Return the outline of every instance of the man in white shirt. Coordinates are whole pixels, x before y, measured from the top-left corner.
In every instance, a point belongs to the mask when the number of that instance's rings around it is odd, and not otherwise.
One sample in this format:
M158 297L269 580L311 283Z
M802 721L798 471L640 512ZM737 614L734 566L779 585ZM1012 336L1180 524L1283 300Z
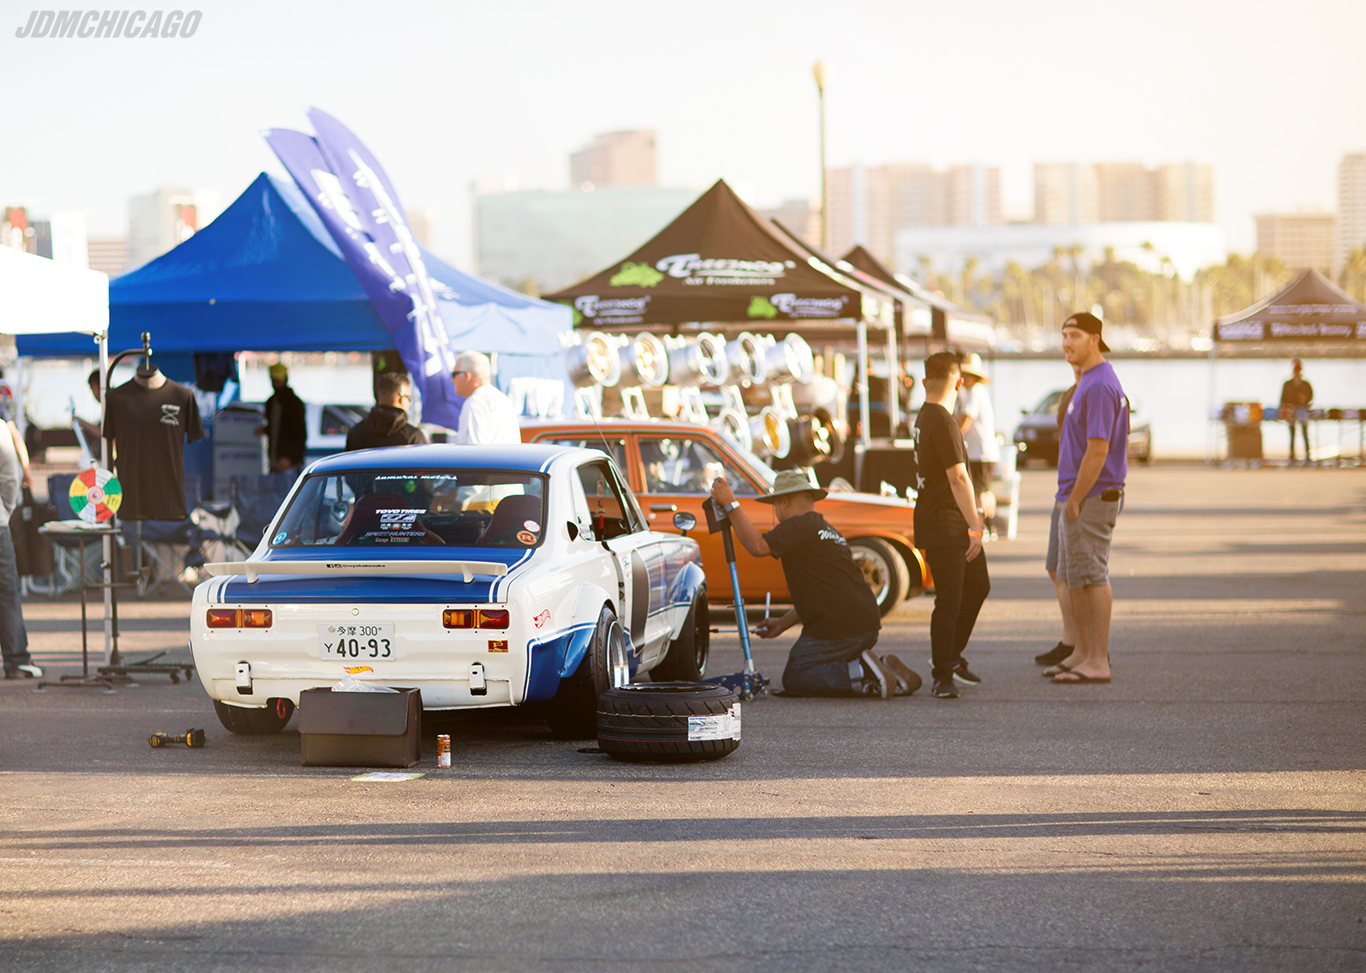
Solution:
M41 678L44 670L34 664L28 650L28 642L20 594L20 579L9 524L11 516L22 500L22 485L25 475L24 465L7 430L0 432L0 652L3 656L4 679Z
M989 531L994 517L996 505L994 495L988 487L993 469L1000 459L992 403L986 386L991 381L984 373L980 358L975 352L965 356L960 367L963 384L958 400L957 416L969 459L969 470L984 523Z
M491 384L491 366L489 358L482 353L471 351L459 354L452 376L456 393L465 399L461 410L456 444L520 444L521 439L517 416L508 397Z

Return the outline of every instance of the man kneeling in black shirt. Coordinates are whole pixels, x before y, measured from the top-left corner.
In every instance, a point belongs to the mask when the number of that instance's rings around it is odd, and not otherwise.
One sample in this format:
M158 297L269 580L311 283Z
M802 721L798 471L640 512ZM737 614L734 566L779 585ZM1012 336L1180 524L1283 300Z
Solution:
M743 511L724 477L712 483L711 496L728 514L737 539L753 557L780 557L794 608L779 618L767 620L755 629L761 638L772 638L800 622L804 629L792 649L782 677L784 694L796 696L888 696L913 693L922 683L919 677L892 655L880 659L873 651L880 629L880 615L873 593L852 558L845 538L814 509L814 503L827 497L827 491L816 486L800 470L779 471L771 492L758 501L772 504L780 524L763 535Z

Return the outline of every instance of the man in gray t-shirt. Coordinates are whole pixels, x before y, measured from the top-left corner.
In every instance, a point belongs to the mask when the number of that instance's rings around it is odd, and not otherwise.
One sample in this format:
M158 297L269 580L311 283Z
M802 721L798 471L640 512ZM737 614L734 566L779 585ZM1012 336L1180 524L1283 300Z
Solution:
M23 465L10 435L0 435L0 653L3 657L4 678L11 679L42 677L43 671L32 663L22 612L16 556L9 527L9 519L22 500Z

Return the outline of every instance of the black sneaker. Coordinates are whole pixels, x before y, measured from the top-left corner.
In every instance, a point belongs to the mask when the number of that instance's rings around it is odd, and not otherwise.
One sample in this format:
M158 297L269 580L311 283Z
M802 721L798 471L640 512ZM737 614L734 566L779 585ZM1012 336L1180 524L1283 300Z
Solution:
M1047 652L1033 657L1036 664L1047 666L1053 666L1063 661L1073 653L1075 647L1059 641L1055 647Z
M982 681L981 677L972 672L967 666L966 662L960 660L953 672L953 679L961 685L974 686L980 685Z
M932 693L933 697L948 699L955 699L959 696L953 680L950 676L949 678L934 679Z

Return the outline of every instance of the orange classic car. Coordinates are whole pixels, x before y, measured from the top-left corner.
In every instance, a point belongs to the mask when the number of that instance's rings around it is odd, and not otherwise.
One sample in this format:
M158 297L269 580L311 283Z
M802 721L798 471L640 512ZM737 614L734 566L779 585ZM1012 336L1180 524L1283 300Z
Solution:
M759 458L737 448L710 428L679 422L608 419L601 420L523 421L523 441L596 448L613 456L646 512L652 530L674 532L673 513L683 510L696 516L699 526L691 535L700 543L711 604L730 604L732 599L721 535L707 535L703 507L711 481L723 472L747 515L763 531L777 524L772 507L756 499L767 492L775 474ZM913 542L913 508L906 500L852 492L836 492L820 503L818 510L848 541L884 615L905 598L921 594L931 584L928 568ZM745 603L753 606L770 595L775 604L791 604L781 564L776 558L754 558L736 543L738 574Z

